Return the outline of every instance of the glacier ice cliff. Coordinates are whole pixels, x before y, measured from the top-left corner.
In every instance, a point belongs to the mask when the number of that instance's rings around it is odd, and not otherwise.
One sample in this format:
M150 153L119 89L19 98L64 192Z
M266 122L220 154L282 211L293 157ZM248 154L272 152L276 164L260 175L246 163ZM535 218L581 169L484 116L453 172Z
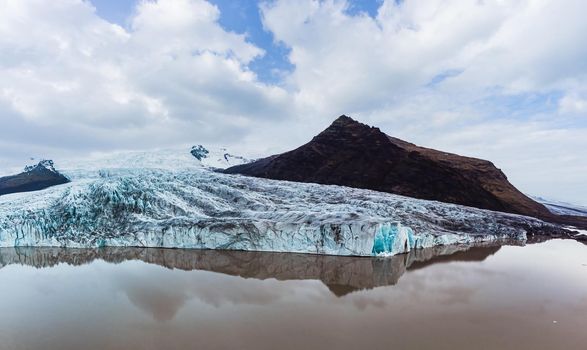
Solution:
M507 214L365 190L336 186L287 182L223 174L212 171L187 152L185 158L175 157L171 166L149 154L134 157L135 162L113 161L59 169L73 182L37 192L13 194L0 197L0 247L94 247L119 246L244 250L366 256L405 253L414 249L453 244L465 244L504 240L524 241L530 234L558 234L561 228L529 217ZM142 158L148 159L148 166L141 163Z

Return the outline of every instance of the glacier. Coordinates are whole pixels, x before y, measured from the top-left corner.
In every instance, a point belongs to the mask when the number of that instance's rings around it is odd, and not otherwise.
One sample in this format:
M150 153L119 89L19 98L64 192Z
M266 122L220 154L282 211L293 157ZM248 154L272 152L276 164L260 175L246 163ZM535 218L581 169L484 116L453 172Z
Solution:
M36 192L12 194L0 197L0 247L70 247L74 248L129 247L184 248L263 251L363 256L388 256L443 245L506 241L524 242L529 235L557 235L564 231L560 227L532 218L366 190L335 186L271 180L217 173L212 168L222 166L222 161L209 165L184 150L121 153L75 162L54 162L63 166L57 169L73 182Z
M542 204L552 213L558 215L584 216L587 216L587 207L569 203L565 202L557 201L540 197L531 196L531 198L538 202Z

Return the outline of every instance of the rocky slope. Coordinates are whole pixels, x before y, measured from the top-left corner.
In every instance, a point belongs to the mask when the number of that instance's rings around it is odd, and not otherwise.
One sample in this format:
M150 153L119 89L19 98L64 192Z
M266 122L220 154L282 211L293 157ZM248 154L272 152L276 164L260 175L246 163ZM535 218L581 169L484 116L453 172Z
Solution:
M47 188L53 186L68 183L69 179L63 175L56 171L51 160L44 160L33 166L27 166L22 173L15 175L0 177L0 195L10 194L11 193L35 191Z
M459 204L472 207L535 217L553 222L587 228L587 218L554 215L544 206L531 199L516 189L508 180L504 173L489 161L461 156L418 146L387 135L377 128L368 126L343 115L337 119L325 130L315 137L308 143L292 151L262 159L254 162L229 168L224 172L271 179L339 185L391 193L417 198Z

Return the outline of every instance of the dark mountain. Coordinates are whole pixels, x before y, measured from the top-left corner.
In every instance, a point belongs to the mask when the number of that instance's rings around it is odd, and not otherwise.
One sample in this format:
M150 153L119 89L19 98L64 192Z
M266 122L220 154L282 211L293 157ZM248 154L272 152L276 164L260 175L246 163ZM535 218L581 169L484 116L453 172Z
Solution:
M0 195L12 193L34 191L44 189L52 186L71 182L68 178L56 171L51 160L44 160L33 166L27 166L22 173L15 175L8 176L0 178Z
M387 135L378 128L368 126L343 115L337 119L325 130L315 137L308 143L294 150L250 163L229 168L224 172L280 180L340 185L386 192L423 199L459 204L479 208L530 216L559 223L567 223L582 227L587 226L587 219L554 215L543 205L534 201L516 189L508 180L504 173L489 161L461 156L418 146Z

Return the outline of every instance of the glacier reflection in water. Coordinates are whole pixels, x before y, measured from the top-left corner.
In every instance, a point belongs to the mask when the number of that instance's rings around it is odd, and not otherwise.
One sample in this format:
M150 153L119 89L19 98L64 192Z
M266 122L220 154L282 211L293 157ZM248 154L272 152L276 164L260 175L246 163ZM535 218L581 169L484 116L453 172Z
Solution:
M584 349L587 339L584 329L587 312L587 259L587 246L571 241L555 240L523 247L509 246L488 246L473 248L450 246L414 251L409 254L385 258L346 257L275 253L123 248L77 249L42 248L0 248L0 349L180 349L191 348L214 349L311 349L401 348L468 349L472 348L503 349Z
M481 261L498 251L500 247L495 245L479 246L472 248L465 245L451 245L415 250L407 254L381 258L352 257L306 254L239 251L143 248L123 247L106 247L94 249L50 248L19 247L15 248L0 248L0 267L13 264L44 268L64 264L76 266L89 264L97 260L118 264L127 261L140 261L161 266L170 269L211 271L245 278L287 280L320 280L336 295L341 296L356 290L369 289L381 286L395 285L408 268L416 268L443 261Z

